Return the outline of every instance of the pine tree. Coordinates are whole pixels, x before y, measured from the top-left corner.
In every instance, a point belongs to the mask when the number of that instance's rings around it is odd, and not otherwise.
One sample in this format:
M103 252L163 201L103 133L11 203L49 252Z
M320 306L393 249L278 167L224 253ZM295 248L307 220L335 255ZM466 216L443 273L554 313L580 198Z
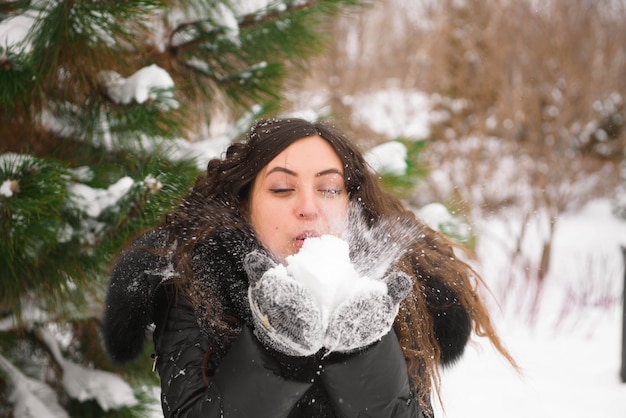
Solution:
M307 57L321 50L323 38L318 25L345 7L359 2L347 0L220 1L216 0L14 0L0 3L0 416L74 416L139 416L158 378L150 372L149 345L143 358L121 370L110 363L102 348L99 324L108 268L115 254L138 232L153 225L178 202L211 157L218 156L227 144L240 138L254 118L275 110L281 99L281 88L288 71L304 67Z

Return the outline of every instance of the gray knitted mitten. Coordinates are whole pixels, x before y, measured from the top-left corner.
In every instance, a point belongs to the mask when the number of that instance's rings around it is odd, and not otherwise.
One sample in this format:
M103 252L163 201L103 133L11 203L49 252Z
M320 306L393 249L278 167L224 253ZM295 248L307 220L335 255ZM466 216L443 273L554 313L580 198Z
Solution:
M358 292L347 299L334 311L330 318L324 342L324 346L330 351L337 352L351 352L368 346L381 338L390 331L399 309L399 305L411 289L412 283L408 275L402 272L391 272L382 279L387 285L387 292L375 288Z
M305 287L290 276L284 266L278 265L267 255L259 251L253 251L245 257L244 266L249 278L248 296L254 324L254 332L257 338L267 346L290 356L310 356L322 348L324 331L321 318L321 313L317 303L311 294Z

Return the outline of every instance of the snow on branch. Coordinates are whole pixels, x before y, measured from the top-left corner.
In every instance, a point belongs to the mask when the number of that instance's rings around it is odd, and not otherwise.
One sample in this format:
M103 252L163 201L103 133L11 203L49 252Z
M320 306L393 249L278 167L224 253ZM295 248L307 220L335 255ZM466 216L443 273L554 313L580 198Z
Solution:
M26 303L21 307L19 316L15 314L11 314L0 319L0 332L6 332L20 328L31 329L34 324L45 322L50 320L50 316L48 312L30 303Z
M180 106L173 94L174 82L168 72L154 64L139 70L129 77L125 78L115 71L103 70L98 73L98 81L103 91L114 103L127 105L134 102L141 104L149 100L154 101L164 110L176 109Z
M372 169L376 172L381 174L386 173L401 176L405 174L408 166L407 159L408 152L405 145L397 141L390 141L379 145L369 150L364 157Z
M13 414L16 418L37 417L64 418L69 418L69 416L59 403L56 394L53 389L43 382L29 377L25 375L0 354L0 367L8 376L14 385L8 401L13 402L14 408Z
M69 186L72 194L72 202L74 207L78 208L92 218L96 218L101 214L103 210L116 204L119 199L126 195L131 188L135 183L132 178L125 176L120 179L106 189L95 189L82 183L75 183Z
M10 50L18 54L28 54L32 49L31 43L27 40L27 36L33 25L35 20L35 15L29 12L17 16L0 21L0 58L6 58L6 52Z
M297 0L284 2L272 0L243 0L238 2L231 2L228 6L221 4L215 9L204 15L197 16L198 11L194 10L194 18L192 19L180 10L170 11L169 18L174 27L169 38L169 48L178 52L185 50L193 49L199 41L186 35L191 28L199 29L217 38L222 37L237 45L242 44L239 38L240 29L261 23L276 20L288 13L294 12L311 7L319 1ZM214 27L207 28L207 22L220 22ZM184 40L177 43L178 38Z
M65 390L69 396L82 402L88 400L95 399L103 410L118 409L124 407L131 407L138 404L132 388L122 379L117 375L106 371L88 368L65 359L62 354L58 342L52 333L39 327L35 333L43 341L62 370L63 376L62 383Z

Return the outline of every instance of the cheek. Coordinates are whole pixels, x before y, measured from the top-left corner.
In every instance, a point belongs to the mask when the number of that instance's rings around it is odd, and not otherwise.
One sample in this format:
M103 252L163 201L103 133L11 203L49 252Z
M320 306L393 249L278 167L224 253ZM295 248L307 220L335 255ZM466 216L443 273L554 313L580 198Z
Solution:
M281 226L285 219L277 208L272 208L264 206L256 206L251 214L251 221L253 229L259 239L263 245L270 249L275 246Z

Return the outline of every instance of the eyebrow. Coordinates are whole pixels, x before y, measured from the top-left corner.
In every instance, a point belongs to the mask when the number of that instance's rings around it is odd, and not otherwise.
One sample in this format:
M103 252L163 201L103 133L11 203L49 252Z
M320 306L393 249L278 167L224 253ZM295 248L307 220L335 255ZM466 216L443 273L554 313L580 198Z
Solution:
M280 166L276 166L268 171L265 177L266 177L275 172L280 172L293 176L297 176L297 173L287 168ZM325 175L336 174L343 175L343 173L339 170L334 168L330 168L317 173L316 172L316 177L320 177Z

